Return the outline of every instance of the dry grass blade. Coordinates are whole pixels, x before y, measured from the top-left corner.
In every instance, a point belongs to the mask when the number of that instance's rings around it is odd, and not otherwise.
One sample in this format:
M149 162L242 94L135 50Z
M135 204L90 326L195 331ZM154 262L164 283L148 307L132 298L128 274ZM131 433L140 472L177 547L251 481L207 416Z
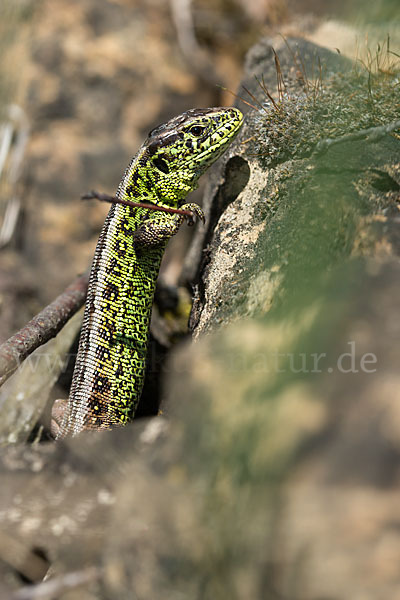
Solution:
M255 110L258 110L257 107L247 101L242 97L231 90L223 86L221 86L219 85L218 87L223 90L228 92L245 104Z
M258 100L243 84L242 86L243 88L246 92L253 100L259 107L260 109L266 111L264 112L268 112L264 106Z
M308 94L310 91L310 83L308 78L306 69L305 64L303 58L301 54L299 54L299 56L301 67L302 79L306 87Z
M274 55L275 66L277 78L277 85L279 101L282 102L284 97L284 92L286 91L286 87L284 81L282 72L279 59L277 54L274 48L272 48Z
M282 34L281 36L292 58L294 63L297 70L297 75L298 79L302 81L304 85L308 88L307 76L304 64L300 57L300 63L297 58L299 53L293 51L289 45L285 37Z
M263 92L268 98L271 102L276 110L278 110L278 106L269 91L266 85L264 80L264 76L262 76L262 80L260 81L255 75L255 78L258 84Z

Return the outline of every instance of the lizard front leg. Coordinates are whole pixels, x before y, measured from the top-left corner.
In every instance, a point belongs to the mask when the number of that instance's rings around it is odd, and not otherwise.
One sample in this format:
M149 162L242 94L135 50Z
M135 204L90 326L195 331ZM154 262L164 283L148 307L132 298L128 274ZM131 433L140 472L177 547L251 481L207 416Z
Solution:
M148 218L134 231L133 236L134 243L136 248L147 247L152 247L168 241L171 237L177 233L184 219L187 219L189 225L194 224L194 218L199 218L204 224L205 218L202 210L196 203L187 203L180 207L182 210L191 211L192 217L178 214L158 213Z

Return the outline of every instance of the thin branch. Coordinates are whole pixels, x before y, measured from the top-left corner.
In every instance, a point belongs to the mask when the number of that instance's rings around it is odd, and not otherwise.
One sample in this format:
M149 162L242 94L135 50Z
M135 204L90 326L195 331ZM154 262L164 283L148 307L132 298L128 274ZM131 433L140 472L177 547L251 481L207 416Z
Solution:
M153 204L147 203L135 202L121 199L115 196L111 196L107 194L97 192L93 190L92 191L82 196L81 199L84 200L96 199L108 203L119 204L136 208L142 208L150 210L165 212L174 214L178 214L189 217L193 217L193 213L190 211L161 206Z
M400 129L400 120L397 120L388 124L377 126L347 134L337 138L327 138L320 141L317 144L312 155L316 155L324 153L329 147L351 141L357 141L357 140L369 138L374 141L379 139L397 129Z
M0 346L0 386L15 372L21 363L37 348L56 336L65 324L79 309L83 304L86 297L89 275L85 274L79 277L59 296L30 321L18 332L12 336ZM86 199L94 198L102 201L136 207L183 215L189 218L189 225L193 220L193 215L191 211L170 208L149 204L132 202L96 192L91 192L81 198Z
M79 309L85 301L88 282L88 273L79 277L65 289L65 291L46 307L20 330L0 346L0 386L17 370L23 360L37 348L56 336L65 324Z
M16 228L21 208L21 200L18 193L17 185L22 169L24 154L29 135L29 126L27 117L23 110L18 106L13 104L8 107L8 121L0 127L0 180L3 178L9 190L8 194L9 198L6 205L4 217L0 232L0 247L4 247L9 243L13 236ZM6 161L8 162L7 170L3 171Z
M32 548L27 545L25 541L21 539L15 533L11 535L1 530L0 535L0 559L10 567L24 576L27 580L34 581L42 580L48 571L50 564L48 560L39 554Z
M192 0L169 0L172 18L176 33L177 42L183 56L200 78L208 84L214 86L221 82L221 77L218 75L211 58L205 49L201 47L197 40L193 15Z
M74 281L64 292L45 308L25 326L0 346L0 386L15 372L21 363L37 348L56 336L65 324L79 309L85 301L89 275L85 274ZM188 217L193 221L193 212L184 210L171 208L144 203L137 203L92 191L81 199L97 199L101 201L165 212L178 214Z
M11 600L43 600L58 597L69 590L98 581L100 579L101 573L99 569L95 567L91 567L80 571L73 572L33 585L23 587L14 593Z

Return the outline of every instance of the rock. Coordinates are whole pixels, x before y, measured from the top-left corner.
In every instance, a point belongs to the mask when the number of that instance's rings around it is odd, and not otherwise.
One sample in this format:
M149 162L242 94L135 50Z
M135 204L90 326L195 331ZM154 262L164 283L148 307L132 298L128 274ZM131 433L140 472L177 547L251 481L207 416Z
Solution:
M321 81L308 79L311 65L319 64L319 49L306 42L300 45L295 41L282 46L278 53L282 65L292 62L282 102L275 108L259 85L257 102L264 103L260 109L249 114L241 135L214 173L207 191L205 207L208 229L196 239L187 264L197 264L199 281L190 324L196 337L221 324L240 318L266 312L272 307L300 304L300 293L315 299L315 286L328 270L359 254L368 255L396 254L398 248L386 237L396 238L395 225L400 186L398 157L399 141L392 133L379 130L379 126L397 121L399 94L394 76L371 76L372 92L368 86L369 74L349 70L349 62L332 53L325 69L326 50L322 51L321 70L328 73ZM259 76L263 71L262 52L266 53L264 85L272 91L275 81L270 66L274 54L264 41L251 52L248 64ZM306 51L307 63L300 58L302 50ZM244 80L251 79L252 71L248 71ZM332 75L335 62L337 73ZM193 266L188 275L193 276Z

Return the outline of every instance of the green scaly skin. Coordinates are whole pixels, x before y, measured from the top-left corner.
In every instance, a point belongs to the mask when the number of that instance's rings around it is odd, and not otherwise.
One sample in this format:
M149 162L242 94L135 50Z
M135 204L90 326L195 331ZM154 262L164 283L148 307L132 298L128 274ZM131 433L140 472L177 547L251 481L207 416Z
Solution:
M154 291L161 261L167 241L178 231L184 216L114 204L110 210L99 238L92 266L77 358L69 399L57 438L76 434L87 429L99 430L125 424L133 418L141 393L144 379L149 326ZM204 172L226 149L242 125L242 114L235 108L192 109L152 131L126 170L117 193L118 198L189 210L203 219L203 213L196 204L180 204L188 193L197 187L197 181Z

